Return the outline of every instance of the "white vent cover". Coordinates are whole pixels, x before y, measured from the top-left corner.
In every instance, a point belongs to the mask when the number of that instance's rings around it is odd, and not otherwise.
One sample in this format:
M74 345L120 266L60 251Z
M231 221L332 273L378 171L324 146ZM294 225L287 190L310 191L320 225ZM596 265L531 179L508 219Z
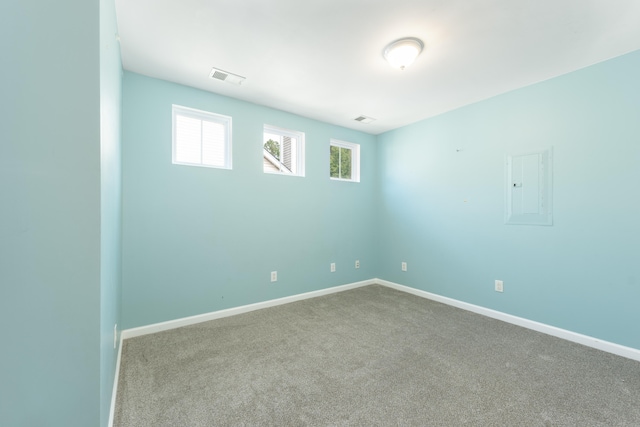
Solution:
M246 78L229 72L214 68L210 71L209 77L216 80L219 80L238 85L241 85L246 79Z
M361 123L368 124L377 119L362 115L357 117L353 120L357 121Z

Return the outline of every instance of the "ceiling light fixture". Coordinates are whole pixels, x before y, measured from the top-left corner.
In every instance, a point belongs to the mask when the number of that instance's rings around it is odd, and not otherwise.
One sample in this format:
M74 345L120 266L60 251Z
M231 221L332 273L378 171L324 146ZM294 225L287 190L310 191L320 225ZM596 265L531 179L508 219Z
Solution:
M424 46L423 42L416 38L411 37L409 38L404 38L393 42L386 47L383 54L385 59L394 67L403 70L414 62L417 57L421 52Z

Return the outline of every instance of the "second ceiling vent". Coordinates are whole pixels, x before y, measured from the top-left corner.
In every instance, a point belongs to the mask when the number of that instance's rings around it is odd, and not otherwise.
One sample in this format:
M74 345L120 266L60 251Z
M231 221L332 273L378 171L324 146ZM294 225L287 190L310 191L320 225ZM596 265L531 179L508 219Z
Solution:
M360 122L361 123L368 124L374 121L376 119L366 116L362 115L357 117L353 120Z
M223 81L237 85L241 85L246 79L246 78L220 69L214 68L210 71L209 77L215 80Z

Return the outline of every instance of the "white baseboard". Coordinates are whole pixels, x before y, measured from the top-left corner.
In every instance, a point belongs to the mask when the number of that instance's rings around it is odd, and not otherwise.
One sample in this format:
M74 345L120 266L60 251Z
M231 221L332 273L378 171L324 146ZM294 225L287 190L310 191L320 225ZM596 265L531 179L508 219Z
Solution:
M122 331L119 340L118 352L117 354L115 370L115 376L113 384L112 395L108 423L108 427L113 427L115 412L116 399L117 395L118 383L120 367L121 363L122 347L123 342Z
M624 346L542 323L501 312L428 292L377 278L363 281L262 302L232 308L163 322L121 331L120 346L116 371L119 371L119 362L123 339L150 334L217 319L302 300L344 291L373 284L379 284L391 288L472 312L566 340L631 359L640 361L640 350Z
M384 280L380 279L374 279L373 282L391 288L462 309L519 326L590 347L620 356L638 361L640 361L640 350L633 348L624 346L577 333L545 324L497 311L424 291Z
M208 321L231 316L265 308L272 307L311 298L344 291L377 283L374 279L363 281L295 295L272 300L241 306L198 315L173 320L124 330L121 333L121 339L125 339L159 332Z

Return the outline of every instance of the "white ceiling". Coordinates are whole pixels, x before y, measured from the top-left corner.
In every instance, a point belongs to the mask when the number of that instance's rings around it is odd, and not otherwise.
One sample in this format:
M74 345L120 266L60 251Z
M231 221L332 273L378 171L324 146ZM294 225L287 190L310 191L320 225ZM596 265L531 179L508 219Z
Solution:
M246 0L116 0L123 66L127 70L240 99L374 134L389 130L511 90L557 76L640 48L640 0ZM403 71L390 67L381 56L386 44L403 37L418 37L425 43L425 49L412 66ZM246 77L245 84L238 86L208 78L213 67ZM369 125L352 120L361 114L378 119Z

